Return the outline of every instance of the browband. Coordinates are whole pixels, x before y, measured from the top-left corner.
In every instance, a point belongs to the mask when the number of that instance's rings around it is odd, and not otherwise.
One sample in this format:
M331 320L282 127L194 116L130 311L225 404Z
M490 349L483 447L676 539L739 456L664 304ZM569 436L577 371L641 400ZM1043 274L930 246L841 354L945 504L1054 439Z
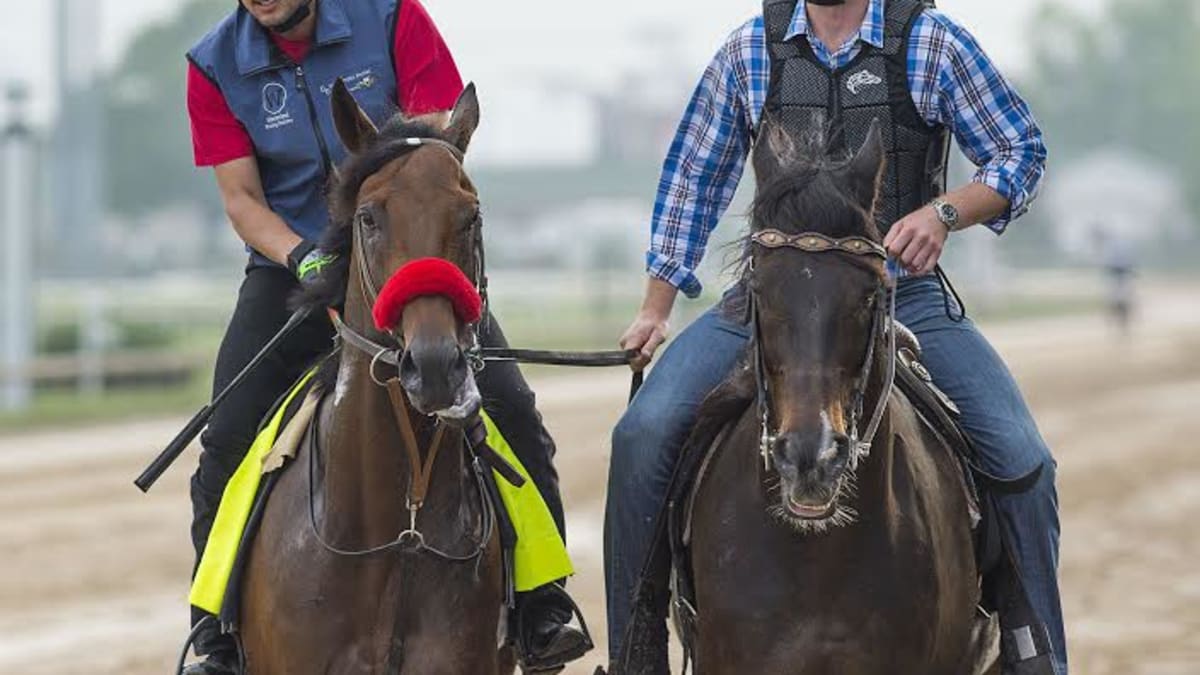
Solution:
M887 251L879 244L867 238L859 236L852 236L841 238L834 238L818 232L804 232L796 234L788 234L776 229L770 228L751 233L751 241L766 248L775 249L786 247L813 253L839 251L862 256L875 256L887 260Z

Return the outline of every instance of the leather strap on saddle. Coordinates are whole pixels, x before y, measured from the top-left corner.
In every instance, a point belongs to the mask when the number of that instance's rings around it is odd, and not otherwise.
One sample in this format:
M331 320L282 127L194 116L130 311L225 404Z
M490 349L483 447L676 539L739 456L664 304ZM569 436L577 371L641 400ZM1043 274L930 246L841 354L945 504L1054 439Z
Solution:
M490 467L502 476L509 484L519 488L525 486L526 480L510 462L494 450L487 442L487 428L481 417L476 416L466 429L467 439L472 451Z

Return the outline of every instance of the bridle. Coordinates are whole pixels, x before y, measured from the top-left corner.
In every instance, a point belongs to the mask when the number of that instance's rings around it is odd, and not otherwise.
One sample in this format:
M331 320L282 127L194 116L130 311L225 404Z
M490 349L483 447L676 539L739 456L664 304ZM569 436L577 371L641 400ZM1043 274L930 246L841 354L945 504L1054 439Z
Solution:
M368 556L396 549L426 551L447 561L464 562L479 559L486 549L495 526L495 514L492 509L479 457L474 456L473 467L484 520L480 539L469 554L461 555L448 553L430 545L417 525L418 514L424 506L435 463L442 447L447 428L443 422L437 419L431 442L423 457L411 418L407 398L397 376L383 379L376 376L376 367L383 354L392 354L394 364L399 368L399 355L403 350L403 341L393 330L388 337L398 345L391 348L382 346L345 324L338 313L330 313L339 339L338 348L346 344L372 356L369 368L371 380L387 390L410 469L410 478L406 493L406 506L409 516L408 527L400 532L393 541L377 546L360 549L345 549L329 543L321 534L316 520L315 505L315 452L309 452L309 506L310 524L315 537L325 550L338 556L357 557ZM354 215L352 237L360 287L363 296L372 306L378 298L380 286L372 272L366 250L364 213L360 211ZM441 139L426 137L410 137L392 141L395 156L424 146L444 148L459 162L463 162L464 156L459 148ZM482 298L486 298L486 281L482 271L482 237L479 226L475 223L472 234L476 270L475 285ZM470 327L472 344L477 344L476 325ZM467 438L466 430L459 430L465 443ZM318 438L315 422L312 437Z
M487 547L495 528L497 518L484 471L494 470L507 480L518 485L524 480L516 470L486 445L482 419L476 418L470 426L454 431L462 435L464 447L473 450L472 468L476 480L484 521L480 538L470 553L463 555L451 554L431 546L418 528L417 517L425 502L434 466L447 430L447 424L436 419L433 439L423 459L412 423L407 396L398 380L398 371L405 348L402 335L394 329L385 336L390 345L381 344L344 323L339 314L330 313L338 338L337 350L347 345L370 357L369 376L375 384L387 390L405 449L411 476L406 494L406 505L409 515L408 527L391 542L365 549L342 549L322 538L316 519L314 488L315 480L315 452L309 452L309 508L312 531L324 549L335 555L357 557L373 555L396 549L425 551L450 562L466 562L479 559ZM477 323L468 326L469 337L466 355L470 367L478 374L489 361L517 361L555 365L590 366L626 365L638 355L636 351L573 352L487 348L480 347ZM381 286L372 271L366 249L363 212L355 213L352 225L353 251L362 295L372 306L378 298ZM488 291L481 218L476 218L471 233L473 283L482 303L482 322L488 318ZM408 137L391 141L388 146L395 157L424 146L446 149L461 165L465 156L458 147L442 139L430 137ZM381 363L397 368L397 376L381 377L377 369ZM312 437L318 436L314 425ZM487 457L487 467L480 457Z
M886 281L880 285L875 298L871 331L866 352L853 393L849 424L850 450L849 469L855 471L859 461L869 456L872 444L881 423L894 382L896 361L895 298L894 277L889 274ZM785 233L768 227L750 234L750 243L771 250L787 248L810 254L835 253L878 258L886 264L888 260L887 251L880 244L865 237L857 236L834 238L818 232ZM758 313L758 301L752 284L748 284L747 297L749 320L753 334L752 346L757 408L761 426L760 449L765 471L772 468L771 453L779 434L772 428L770 394L762 346L762 336ZM859 424L862 420L868 383L875 358L876 345L881 335L886 335L888 351L884 376L884 387L864 431L860 435ZM748 274L754 275L754 257L751 251Z

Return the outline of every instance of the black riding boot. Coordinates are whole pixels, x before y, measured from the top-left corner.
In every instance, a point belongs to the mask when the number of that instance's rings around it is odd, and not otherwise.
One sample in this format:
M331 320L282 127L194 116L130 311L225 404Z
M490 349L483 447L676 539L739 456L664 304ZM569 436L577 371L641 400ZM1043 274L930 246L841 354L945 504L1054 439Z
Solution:
M566 664L579 658L595 647L580 613L580 629L570 625L579 609L559 584L550 584L529 592L518 594L515 625L517 646L524 673L555 673L563 669Z

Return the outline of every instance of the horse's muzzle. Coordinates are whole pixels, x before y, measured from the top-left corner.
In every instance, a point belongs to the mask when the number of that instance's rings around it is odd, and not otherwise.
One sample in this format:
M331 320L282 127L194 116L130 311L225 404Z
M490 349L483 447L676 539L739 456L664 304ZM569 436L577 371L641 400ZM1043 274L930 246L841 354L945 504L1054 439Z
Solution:
M481 406L481 398L464 351L454 339L447 337L419 338L410 343L401 358L399 373L400 381L414 408L423 414L439 416L442 420L450 423L464 422L478 413Z
M846 474L850 452L849 438L844 434L836 433L823 424L820 430L786 432L777 439L773 452L774 463L780 478L780 498L787 513L795 518L818 520L828 518L836 512Z

